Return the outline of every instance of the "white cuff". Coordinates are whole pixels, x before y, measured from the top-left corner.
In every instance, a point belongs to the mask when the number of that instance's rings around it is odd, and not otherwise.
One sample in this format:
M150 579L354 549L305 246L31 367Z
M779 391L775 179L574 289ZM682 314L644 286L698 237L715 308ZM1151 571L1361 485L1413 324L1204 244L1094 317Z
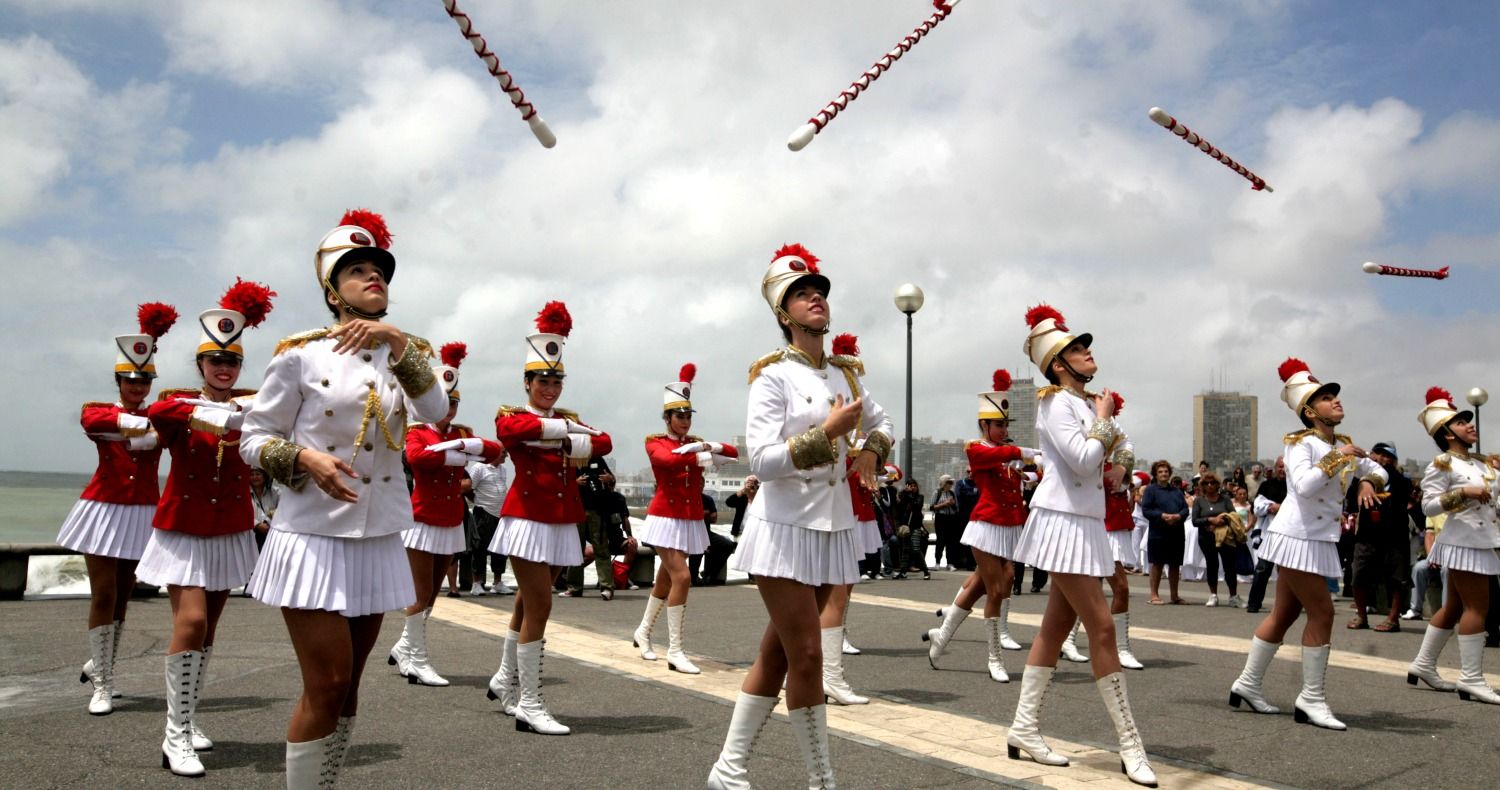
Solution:
M592 457L593 451L591 439L583 436L573 436L569 441L568 456L573 459L586 461Z
M471 455L482 455L483 451L483 440L477 437L469 437L460 440L461 443L459 449L464 453Z
M470 456L462 451L452 450L444 451L444 464L447 466L456 466L461 467L466 465L470 461Z
M123 412L120 412L117 419L120 433L128 437L141 436L151 429L151 424L148 418Z
M158 434L153 430L142 436L129 438L126 440L129 451L142 451L155 449L158 445Z
M722 455L724 447L723 443L715 442L705 442L706 448L710 453L717 455Z
M542 427L541 440L556 440L564 438L568 435L568 421L564 419L548 418L541 418L539 421Z

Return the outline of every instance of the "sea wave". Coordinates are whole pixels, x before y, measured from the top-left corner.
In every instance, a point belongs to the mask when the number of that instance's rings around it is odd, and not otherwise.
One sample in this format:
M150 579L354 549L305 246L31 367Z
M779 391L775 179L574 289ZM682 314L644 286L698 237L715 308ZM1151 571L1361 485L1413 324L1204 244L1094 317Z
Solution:
M37 556L30 559L25 594L30 595L87 595L91 592L84 557L77 555L69 556Z

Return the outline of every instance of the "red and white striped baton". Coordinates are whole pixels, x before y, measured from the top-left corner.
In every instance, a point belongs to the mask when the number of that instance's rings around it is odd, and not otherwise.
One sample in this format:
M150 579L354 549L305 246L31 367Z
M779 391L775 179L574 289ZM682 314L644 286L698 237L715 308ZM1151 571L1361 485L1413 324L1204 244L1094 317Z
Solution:
M494 76L512 103L521 113L522 119L527 122L536 138L544 147L549 149L555 146L557 141L555 136L508 71L502 68L497 56L490 50L484 37L475 31L470 17L456 6L456 0L443 0L446 12L456 23L464 36L472 46L476 54L485 64L490 74Z
M1253 190L1270 192L1274 191L1263 179L1228 156L1158 107L1152 107L1148 113L1149 117L1158 124L1236 172L1251 182Z
M805 148L823 128L898 60L939 23L945 19L962 0L932 0L936 11L899 42L894 48L879 59L848 87L792 134L787 143L789 149L795 152Z
M1417 269L1389 266L1371 262L1365 262L1362 267L1365 272L1374 274L1392 276L1426 278L1441 280L1446 279L1449 275L1449 267L1445 266L1440 269Z

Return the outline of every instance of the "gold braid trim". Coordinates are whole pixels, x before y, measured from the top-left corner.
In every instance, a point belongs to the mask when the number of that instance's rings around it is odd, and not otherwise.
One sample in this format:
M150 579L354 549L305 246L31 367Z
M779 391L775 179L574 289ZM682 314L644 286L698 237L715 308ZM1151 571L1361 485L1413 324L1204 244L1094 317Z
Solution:
M866 437L863 449L874 452L877 457L877 468L882 467L888 458L893 444L891 438L881 432L877 431Z
M1131 451L1122 447L1112 454L1109 460L1113 466L1124 469L1127 476L1134 471L1136 462L1135 454Z
M1315 430L1311 428L1289 433L1284 436L1284 444L1289 446L1297 443L1308 436L1316 434Z
M1315 464L1329 478L1333 478L1346 466L1351 464L1354 460L1353 456L1346 455L1336 450L1331 450Z
M1446 472L1451 470L1451 463L1452 457L1447 453L1443 453L1436 456L1433 461L1433 466L1438 469Z
M1453 489L1446 492L1439 497L1439 501L1445 513L1450 513L1464 508L1464 495L1462 489Z
M859 376L865 375L865 368L861 359L858 357L850 355L833 355L828 357L828 363L839 368L843 369L847 372L852 371Z
M237 447L240 443L239 439L231 441L220 439L217 444L216 457L216 469L222 468L222 462L225 447Z
M787 355L784 347L761 357L750 366L749 370L747 383L752 383L759 376L763 369L782 360Z
M328 327L323 327L298 333L287 337L278 342L273 352L273 356L279 355L288 350L301 347L313 341L326 337L330 331Z
M1065 390L1062 386L1048 384L1036 390L1036 398L1040 400L1048 398Z
M803 470L833 463L837 456L836 447L820 425L787 440L791 459L795 468Z
M405 393L412 397L421 397L435 385L437 380L426 360L431 354L431 348L424 339L408 335L406 347L400 359L390 367Z
M1111 447L1119 433L1111 420L1107 419L1096 418L1092 424L1087 434L1087 438L1099 440L1105 447Z
M304 487L307 479L306 474L298 475L295 468L295 460L303 448L296 444L278 437L270 439L262 448L259 458L259 467L275 481L294 490L299 491Z
M369 426L372 421L378 422L387 448L396 452L402 452L405 446L395 439L384 416L383 407L379 394L378 387L372 387L367 398L360 428L355 440L354 449L349 461L351 468L365 442ZM398 433L404 437L408 427L402 411L402 427ZM431 370L424 365L424 369Z

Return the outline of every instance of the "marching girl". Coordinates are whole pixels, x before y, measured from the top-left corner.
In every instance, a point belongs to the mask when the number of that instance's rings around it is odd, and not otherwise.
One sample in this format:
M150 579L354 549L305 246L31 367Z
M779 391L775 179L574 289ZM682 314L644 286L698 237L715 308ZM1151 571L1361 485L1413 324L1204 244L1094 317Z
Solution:
M1324 686L1329 656L1334 607L1325 578L1341 574L1337 551L1342 509L1347 485L1359 485L1358 500L1361 507L1375 507L1377 490L1387 482L1386 472L1347 437L1334 432L1344 416L1337 382L1322 383L1311 375L1305 362L1289 358L1277 368L1283 383L1282 400L1298 417L1306 429L1286 435L1284 455L1288 492L1262 548L1261 558L1277 566L1278 580L1274 605L1255 631L1244 669L1231 687L1229 704L1237 708L1243 700L1258 713L1274 714L1280 711L1266 701L1262 688L1264 674L1284 636L1302 611L1308 615L1301 639L1303 687L1295 702L1295 721L1335 730L1347 729L1328 706Z
M823 683L825 700L840 705L868 705L869 698L855 692L846 679L842 663L844 654L857 655L860 651L848 642L846 621L854 584L834 585L827 601L820 610ZM856 476L850 475L848 481L855 519L858 545L856 561L873 552L878 552L882 544L872 494ZM832 338L831 350L838 364L863 367L859 357L858 338L845 332ZM846 454L845 466L852 471L854 457ZM868 436L861 435L854 445L856 449L862 447Z
M494 441L477 438L469 427L452 423L460 404L459 368L467 354L465 343L447 343L439 350L440 365L434 366L434 373L448 400L448 409L441 421L410 426L405 437L405 455L414 483L411 495L414 524L402 533L417 600L406 609L402 636L387 658L411 684L446 687L450 683L432 667L426 639L426 623L453 555L465 549L463 483L467 478L464 467L471 462L492 463L501 456L501 446Z
M980 495L960 542L972 548L978 567L950 606L939 610L944 624L922 636L929 644L929 661L934 669L963 620L968 616L981 595L986 597L984 616L988 640L987 666L992 681L1009 682L1001 651L1022 649L1008 634L1008 617L1013 577L1012 561L1028 514L1023 498L1024 473L1021 468L1026 459L1035 458L1039 451L1010 444L1007 394L1012 382L1008 371L996 370L992 378L993 391L978 394L978 425L981 438L965 445L967 459Z
M1040 764L1067 765L1068 759L1051 751L1040 735L1037 721L1042 699L1052 679L1061 645L1079 619L1091 642L1094 678L1119 736L1122 772L1133 782L1155 787L1156 781L1134 721L1116 647L1116 629L1098 581L1114 573L1114 556L1105 528L1104 465L1121 434L1113 418L1116 403L1107 389L1094 396L1083 389L1099 369L1090 351L1092 334L1071 335L1060 312L1043 304L1027 311L1026 321L1031 330L1022 348L1051 384L1038 391L1038 436L1047 469L1032 498L1030 515L1013 559L1049 572L1052 583L1043 622L1032 645L1023 674L1020 697L1007 740L1009 757L1017 760L1022 750Z
M1419 420L1442 452L1426 467L1422 483L1422 508L1427 516L1448 515L1428 557L1431 565L1447 569L1449 590L1443 605L1428 624L1419 653L1408 670L1407 683L1414 685L1419 679L1439 691L1457 691L1461 699L1500 705L1500 697L1488 684L1482 671L1486 618L1490 605L1489 577L1500 575L1500 559L1495 552L1500 543L1495 504L1500 485L1492 459L1470 454L1479 437L1472 411L1458 411L1449 392L1436 387L1429 389ZM1462 670L1457 684L1442 680L1437 671L1436 660L1457 627Z
M1107 578L1111 591L1110 609L1115 628L1119 662L1123 668L1137 670L1145 669L1131 651L1129 637L1129 596L1128 571L1138 566L1135 538L1135 495L1133 490L1135 457L1132 444L1121 430L1104 466L1105 504L1105 527L1114 558L1113 574ZM1124 405L1124 398L1117 393L1111 393L1114 403L1114 411L1118 429L1118 415Z
M135 581L136 567L152 531L151 523L159 496L158 470L160 457L159 438L146 415L145 402L156 374L154 359L158 341L178 319L177 310L163 303L146 303L137 308L140 333L115 336L117 359L113 372L119 400L112 402L91 402L83 404L80 420L85 434L94 442L98 456L97 470L60 529L56 542L84 556L90 587L88 626L90 658L84 665L79 681L93 684L88 710L91 715L109 715L113 709L115 661L127 608Z
M202 381L201 388L164 391L147 412L163 446L172 456L168 480L153 521L154 528L136 574L145 583L168 588L172 612L172 635L165 656L168 712L162 751L162 766L181 776L202 776L206 772L196 752L211 750L215 744L197 727L196 714L215 640L216 628L231 590L246 584L259 554L253 534L254 508L250 490L249 469L238 453L239 429L255 391L235 389L245 357L241 337L246 328L258 326L270 311L275 293L256 283L240 280L227 291L216 308L200 313L201 336L195 359Z
M566 736L571 729L557 721L546 708L541 693L543 639L552 604L552 585L562 567L581 565L583 558L577 526L585 517L575 471L612 451L610 436L581 423L576 413L555 408L563 390L565 370L561 355L573 322L563 302L548 302L535 320L538 332L528 336L524 380L528 401L524 407L502 407L495 420L498 437L511 457L517 473L501 510L501 520L488 551L508 556L519 585L499 668L489 682L487 697L501 702L503 712L514 716L517 731Z
M288 727L286 749L287 785L294 790L333 785L344 763L357 713L360 680L386 611L408 606L416 599L400 533L413 523L401 459L407 420L436 422L446 415L449 399L430 368L431 345L385 322L396 261L388 249L391 237L380 215L361 210L350 212L321 240L315 253L315 272L336 325L292 335L279 343L242 431L240 455L284 487L249 588L252 597L281 609L301 671L303 690Z
M770 618L756 658L741 687L722 752L707 780L708 788L748 788L747 763L757 735L771 714L785 677L789 715L813 787L833 787L821 674L822 646L820 614L835 586L857 582L860 541L845 479L852 474L870 491L892 443L890 421L859 380L863 368L852 358L827 355L823 340L830 326L829 279L818 271L816 258L800 245L788 245L775 253L761 284L761 293L775 315L787 345L752 365L746 433L752 471L761 482L760 492L744 516L742 537L732 566L754 576ZM853 440L862 430L867 436L861 448ZM852 468L845 466L849 454L855 455Z
M650 641L654 624L664 606L668 617L669 639L667 662L669 669L687 674L699 674L700 670L687 658L683 650L685 609L690 587L688 555L705 553L709 545L702 503L705 470L739 458L735 445L708 441L690 435L694 411L690 398L697 367L690 362L680 369L678 381L665 385L662 416L667 432L646 437L645 448L657 486L648 510L640 541L653 547L662 561L641 622L631 638L644 660L657 660Z

